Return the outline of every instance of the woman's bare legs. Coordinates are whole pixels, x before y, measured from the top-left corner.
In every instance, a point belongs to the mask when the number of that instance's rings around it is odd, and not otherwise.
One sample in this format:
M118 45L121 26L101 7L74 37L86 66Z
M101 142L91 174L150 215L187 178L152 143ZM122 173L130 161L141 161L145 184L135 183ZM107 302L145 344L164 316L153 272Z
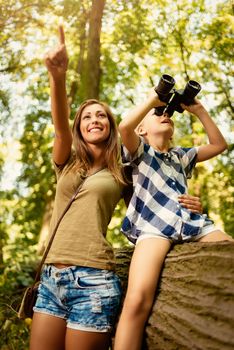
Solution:
M66 324L65 320L51 315L40 313L35 312L33 316L33 320L32 324L30 342L30 350L65 350L65 344Z
M172 243L168 240L160 238L149 238L141 241L136 245L131 262L129 274L128 287L122 311L116 333L114 350L140 350L141 348L142 340L145 324L148 318L153 302L158 281L163 263Z
M197 241L202 242L210 242L227 241L234 241L233 238L228 235L224 232L220 230L216 230L202 237Z
M67 331L66 336L65 349L68 350L108 350L111 343L111 338L110 333L106 333L83 331L76 330L68 328Z
M60 318L45 314L39 313L34 313L31 331L30 344L30 350L108 350L110 344L111 338L110 333L90 332L82 331L66 328L66 321Z

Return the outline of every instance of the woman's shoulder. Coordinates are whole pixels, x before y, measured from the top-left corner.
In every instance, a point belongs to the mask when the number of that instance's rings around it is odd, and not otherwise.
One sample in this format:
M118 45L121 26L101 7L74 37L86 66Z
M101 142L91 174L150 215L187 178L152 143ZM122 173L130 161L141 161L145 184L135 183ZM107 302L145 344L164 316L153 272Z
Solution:
M66 172L74 165L75 161L75 153L76 152L72 151L67 160L62 164L56 164L54 160L53 161L53 165L57 176L61 176L64 172Z

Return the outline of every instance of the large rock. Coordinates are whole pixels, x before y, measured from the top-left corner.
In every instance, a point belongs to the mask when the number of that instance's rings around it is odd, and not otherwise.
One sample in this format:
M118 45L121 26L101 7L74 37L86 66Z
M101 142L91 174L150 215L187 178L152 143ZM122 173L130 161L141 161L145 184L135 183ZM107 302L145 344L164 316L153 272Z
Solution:
M174 246L167 256L162 272L158 290L153 308L146 329L143 349L151 350L189 350L193 349L206 350L234 350L234 242L227 241L216 243L188 243ZM117 271L123 283L124 289L126 291L128 270L133 248L116 250L117 266Z

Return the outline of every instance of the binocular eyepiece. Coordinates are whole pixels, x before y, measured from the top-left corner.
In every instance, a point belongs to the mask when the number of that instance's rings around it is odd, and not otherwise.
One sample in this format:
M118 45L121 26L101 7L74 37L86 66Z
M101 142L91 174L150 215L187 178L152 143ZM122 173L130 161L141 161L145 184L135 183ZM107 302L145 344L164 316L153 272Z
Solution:
M178 90L174 89L175 82L174 78L169 75L165 74L160 78L158 85L155 87L155 91L158 95L160 100L166 103L166 106L158 107L155 108L155 114L159 116L163 114L163 113L167 113L171 117L175 111L180 112L178 113L183 113L183 109L180 105L181 102L187 105L190 105L194 103L194 97L198 94L201 89L201 85L197 82L193 80L189 80L186 85L184 89Z

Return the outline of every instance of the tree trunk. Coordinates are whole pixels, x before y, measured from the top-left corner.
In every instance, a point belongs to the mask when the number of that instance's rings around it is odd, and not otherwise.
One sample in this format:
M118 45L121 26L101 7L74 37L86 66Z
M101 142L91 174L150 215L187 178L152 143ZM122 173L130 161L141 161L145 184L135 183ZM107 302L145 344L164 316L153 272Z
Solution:
M162 272L158 290L151 314L146 327L143 349L154 350L234 350L234 339L233 335L234 323L234 242L227 241L216 243L187 243L175 246L167 256ZM124 292L126 291L128 270L133 248L116 250L117 264L117 271L123 283Z
M83 102L84 98L83 84L84 80L85 80L83 75L85 58L85 54L87 49L86 24L88 17L88 13L83 8L83 12L80 21L80 26L77 25L78 30L79 46L79 56L76 65L75 70L77 74L77 79L76 79L72 82L69 94L69 105L71 106L75 100L77 93L78 93L80 101Z
M98 99L99 97L100 70L100 36L101 32L102 18L105 2L105 0L92 0L92 6L90 15L89 30L87 58L85 74L85 99L94 98Z

